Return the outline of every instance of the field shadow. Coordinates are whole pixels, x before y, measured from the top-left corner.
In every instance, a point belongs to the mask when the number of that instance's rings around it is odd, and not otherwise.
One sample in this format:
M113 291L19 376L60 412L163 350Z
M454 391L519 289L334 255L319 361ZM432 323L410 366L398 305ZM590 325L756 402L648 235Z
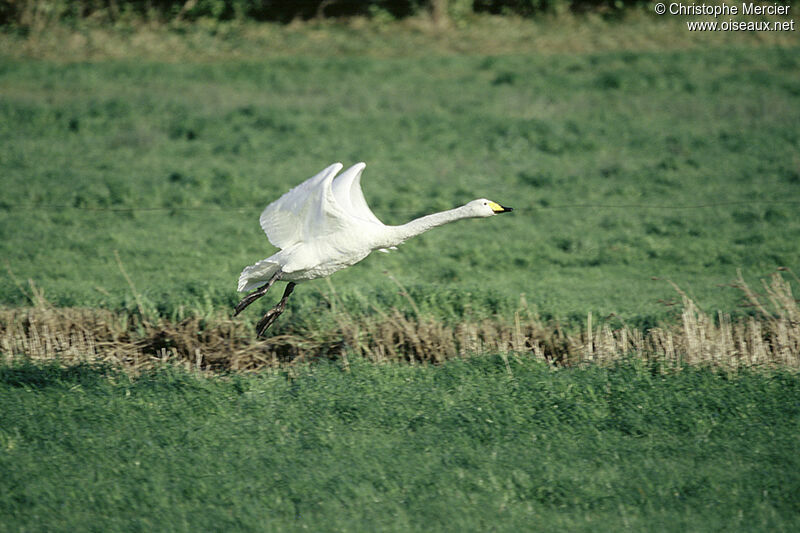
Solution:
M0 367L0 385L42 389L55 386L64 387L70 387L75 385L88 386L97 384L119 373L108 365L83 363L68 366L64 366L58 362L49 362L44 365L26 361Z

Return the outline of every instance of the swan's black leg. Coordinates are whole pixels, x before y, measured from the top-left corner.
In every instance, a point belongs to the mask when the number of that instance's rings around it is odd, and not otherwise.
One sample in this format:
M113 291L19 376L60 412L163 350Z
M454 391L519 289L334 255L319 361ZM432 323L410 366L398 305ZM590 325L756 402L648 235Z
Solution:
M279 303L273 308L268 311L258 323L256 327L258 336L262 336L264 333L284 310L288 298L293 291L296 284L293 282L289 282Z
M279 270L266 284L252 292L242 299L235 307L235 311L233 316L236 316L248 306L261 297L270 289L272 285L282 277L283 272Z

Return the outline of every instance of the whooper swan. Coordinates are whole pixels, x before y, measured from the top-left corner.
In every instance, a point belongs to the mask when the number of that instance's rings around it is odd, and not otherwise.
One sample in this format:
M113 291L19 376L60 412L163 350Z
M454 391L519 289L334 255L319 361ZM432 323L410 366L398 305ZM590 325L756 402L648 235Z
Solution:
M279 304L267 312L257 324L258 335L262 335L283 311L296 283L326 276L359 262L375 250L388 251L410 238L437 226L461 219L487 217L513 210L486 199L477 199L457 208L425 216L399 226L385 226L372 212L366 202L360 187L360 177L366 165L362 161L337 176L343 165L337 162L294 188L266 207L260 217L260 224L270 242L281 250L271 256L245 268L239 277L238 288L240 292L255 289L236 305L234 316L265 294L277 280L289 281Z

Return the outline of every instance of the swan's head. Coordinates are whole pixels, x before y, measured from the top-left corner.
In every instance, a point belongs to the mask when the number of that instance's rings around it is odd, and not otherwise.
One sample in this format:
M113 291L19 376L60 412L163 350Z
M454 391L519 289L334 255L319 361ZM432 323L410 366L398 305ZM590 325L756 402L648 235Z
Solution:
M472 217L487 217L502 213L511 212L513 209L509 207L505 207L493 201L481 198L470 202L465 207L469 209Z

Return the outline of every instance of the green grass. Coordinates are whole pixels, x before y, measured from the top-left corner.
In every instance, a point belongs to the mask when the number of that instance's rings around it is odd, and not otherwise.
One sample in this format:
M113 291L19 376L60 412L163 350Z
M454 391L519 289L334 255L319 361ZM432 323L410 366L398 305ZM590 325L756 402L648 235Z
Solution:
M0 63L0 155L4 195L0 201L0 254L23 286L31 279L56 306L133 307L133 293L113 256L116 250L147 307L163 315L226 310L237 298L235 283L241 268L273 252L256 223L261 207L332 161L369 163L362 183L368 200L381 219L393 224L484 196L515 207L513 215L454 223L409 242L391 255L378 254L331 279L345 304L367 314L371 305L409 307L383 272L387 270L407 288L423 312L441 318L512 313L521 295L544 316L574 321L592 313L648 323L672 312L658 300L675 300L674 290L652 276L673 279L707 309L735 309L740 294L718 286L731 281L740 267L751 282L780 266L798 267L799 206L781 203L800 198L800 62L796 48L723 49L659 53L387 59L358 58L293 58L202 64L114 61L69 64L6 59ZM309 311L325 308L326 282L318 281L297 290L282 324L306 320ZM0 277L0 304L23 305L28 301L10 275ZM673 209L665 206L745 202L701 209ZM159 211L94 211L156 207Z
M134 309L140 304L153 316L223 315L237 299L235 285L240 269L273 252L256 223L262 206L333 161L369 163L362 184L377 216L392 224L484 196L514 207L514 214L444 226L336 275L299 287L274 332L333 331L323 323L394 307L453 322L493 315L508 319L523 298L543 317L581 324L589 313L646 325L671 316L676 293L658 277L674 280L706 310L736 311L741 292L724 287L741 267L750 284L783 265L799 270L800 164L800 61L797 46L649 51L667 35L605 26L590 39L575 28L555 26L538 41L539 27L487 18L492 29L461 45L471 30L442 34L410 31L388 39L352 26L226 27L180 35L147 30L103 36L88 27L40 41L4 35L0 47L0 256L13 275L0 276L0 306L25 306L39 289L54 305ZM797 437L800 426L799 376L780 370L743 371L731 376L697 367L665 372L636 360L612 367L552 368L526 357L466 359L434 366L372 365L351 356L349 366L327 361L263 374L204 377L166 368L136 377L105 367L5 362L0 368L0 531L396 530L795 531L800 525ZM450 55L467 47L506 55L429 57L429 49ZM601 44L619 36L625 51L569 54L570 50L615 48ZM153 60L174 45L183 64ZM95 61L68 61L75 46ZM242 41L270 48L265 60ZM698 36L741 44L733 34ZM406 287L414 306L384 270ZM54 61L25 60L38 52ZM324 49L327 57L300 57Z
M553 369L530 359L510 360L511 378L500 358L484 357L432 367L377 365L352 360L347 373L333 363L273 374L207 378L170 370L148 373L135 380L101 367L18 364L0 366L0 510L2 531L189 531L206 530L249 531L519 531L523 530L618 531L795 531L800 524L800 464L796 455L800 407L800 380L792 374L743 372L733 377L693 368L665 374L632 362L611 368Z

